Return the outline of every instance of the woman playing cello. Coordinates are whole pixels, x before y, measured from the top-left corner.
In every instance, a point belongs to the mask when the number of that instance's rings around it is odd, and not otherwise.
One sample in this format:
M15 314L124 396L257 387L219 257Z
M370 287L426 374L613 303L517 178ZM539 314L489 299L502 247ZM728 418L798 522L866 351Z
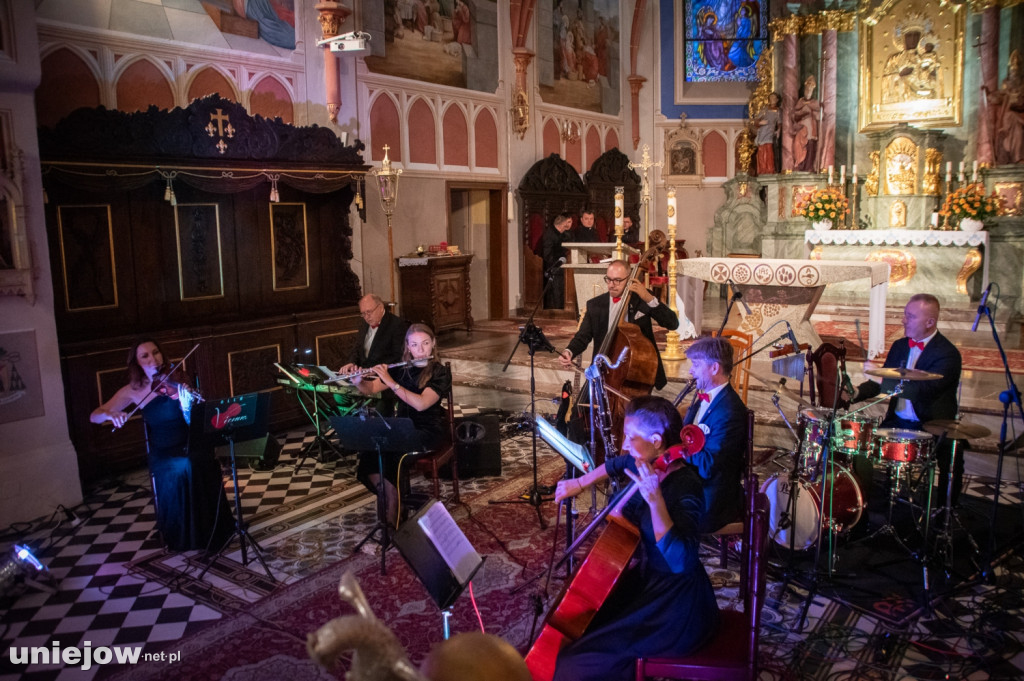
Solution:
M580 478L559 481L556 491L555 502L580 494L586 488L613 475L625 474L637 484L637 491L621 510L621 515L639 528L641 548L581 637L562 648L557 657L554 679L574 681L632 679L637 657L685 655L697 649L715 633L719 618L714 591L699 558L698 525L705 506L701 481L694 468L678 458L664 467L665 453L680 441L681 417L671 402L661 397L645 396L633 399L626 407L622 450L624 455L607 459L605 463Z

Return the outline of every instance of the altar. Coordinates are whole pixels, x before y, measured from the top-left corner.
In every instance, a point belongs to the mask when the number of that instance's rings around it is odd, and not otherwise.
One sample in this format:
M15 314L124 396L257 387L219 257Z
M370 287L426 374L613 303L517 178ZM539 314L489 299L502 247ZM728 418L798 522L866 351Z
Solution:
M889 265L884 262L853 262L833 260L812 260L725 258L695 258L679 262L679 274L715 284L729 284L741 290L746 307L737 304L731 312L740 314L742 319L739 329L756 337L767 335L769 342L785 330L780 322L786 322L791 325L799 342L818 347L822 342L809 320L825 289L846 282L863 281L869 298L869 331L866 351L870 359L885 353L885 311L889 280ZM702 320L698 318L692 320L698 329ZM780 324L769 335L767 330L776 324Z
M805 230L804 237L807 257L813 261L835 260L889 263L889 304L904 304L914 294L924 292L936 295L944 306L977 299L989 282L989 233L985 231L974 232L933 230L886 229L882 230L831 230L825 231ZM869 290L864 280L854 280L831 285L825 293L826 298L832 300L861 297Z
M615 244L608 242L567 242L562 245L569 251L569 260L562 268L571 273L578 307L581 317L588 300L608 290L603 281L608 265L605 261L614 257ZM630 255L640 254L637 249L623 244L623 252L627 261Z

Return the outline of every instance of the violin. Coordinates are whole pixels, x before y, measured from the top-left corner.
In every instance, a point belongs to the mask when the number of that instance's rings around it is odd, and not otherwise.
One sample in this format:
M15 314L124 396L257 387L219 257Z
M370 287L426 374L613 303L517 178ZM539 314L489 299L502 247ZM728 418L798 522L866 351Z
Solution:
M201 393L186 382L184 374L179 365L175 367L165 363L152 378L153 391L158 394L177 399L182 392L190 396L191 400L195 402L205 402Z

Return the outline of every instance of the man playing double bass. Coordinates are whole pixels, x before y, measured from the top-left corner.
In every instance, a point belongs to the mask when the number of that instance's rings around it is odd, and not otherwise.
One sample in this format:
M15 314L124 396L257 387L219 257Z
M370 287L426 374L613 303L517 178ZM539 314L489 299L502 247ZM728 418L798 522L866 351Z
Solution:
M585 314L577 332L559 358L562 366L569 369L574 357L582 353L590 342L594 341L594 356L598 352L611 326L617 322L610 314L624 296L630 275L630 269L626 263L620 260L613 260L608 266L604 279L609 293L599 295L587 301ZM636 324L645 338L651 343L658 358L657 372L654 387L660 389L666 385L667 379L654 337L652 320L667 330L675 330L679 325L678 317L668 306L662 303L635 278L631 284L626 302L628 307L622 321Z

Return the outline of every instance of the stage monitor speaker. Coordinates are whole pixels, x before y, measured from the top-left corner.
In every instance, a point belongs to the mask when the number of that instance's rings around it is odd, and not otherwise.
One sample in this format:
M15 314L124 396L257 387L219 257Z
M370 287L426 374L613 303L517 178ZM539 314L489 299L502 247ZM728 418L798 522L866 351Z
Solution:
M243 460L248 460L250 467L255 470L265 471L273 469L277 464L280 458L281 446L273 436L269 435L234 443L235 455L240 464ZM230 451L228 444L215 447L215 455L220 458L229 459Z
M456 420L456 453L460 479L488 476L500 476L502 471L500 441L500 421L498 416L493 413L467 416ZM450 466L445 466L440 472L443 477L451 479Z

